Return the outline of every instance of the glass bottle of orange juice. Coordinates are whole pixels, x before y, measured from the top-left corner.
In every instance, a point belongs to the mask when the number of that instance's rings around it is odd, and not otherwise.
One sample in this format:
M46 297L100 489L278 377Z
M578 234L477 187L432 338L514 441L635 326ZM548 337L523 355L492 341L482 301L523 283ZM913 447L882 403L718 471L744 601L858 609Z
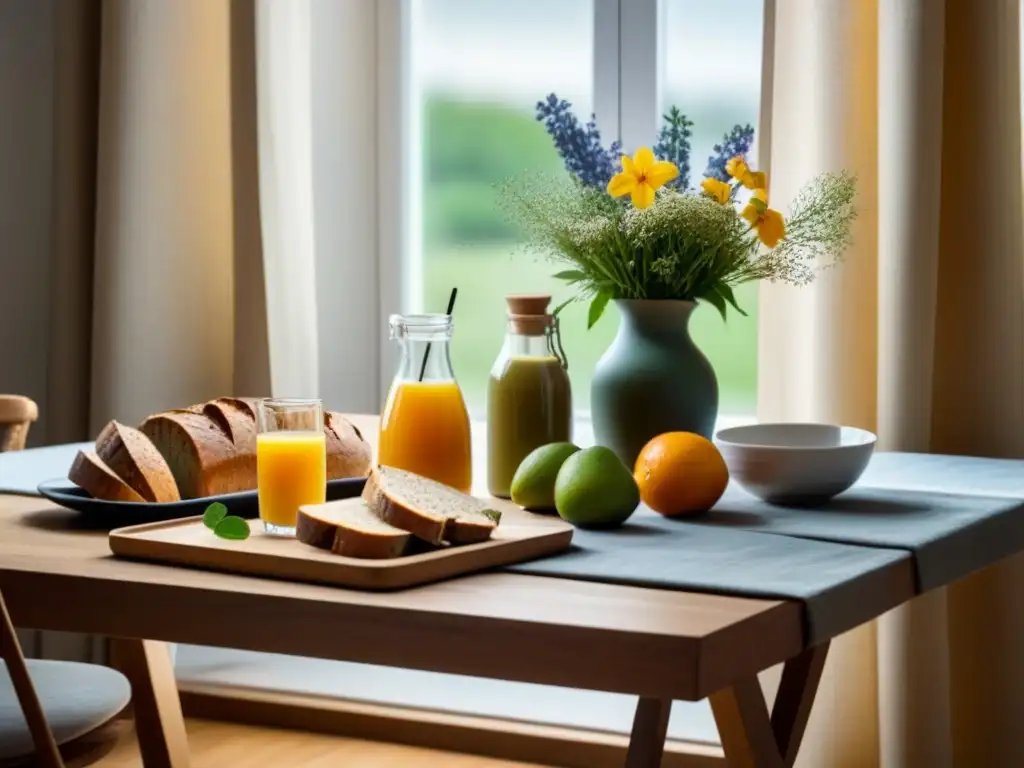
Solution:
M470 424L467 410L451 366L449 348L453 330L452 316L443 314L420 314L416 315L391 315L390 320L390 337L399 343L401 353L400 362L381 417L378 450L378 463L404 469L441 482L468 493L472 485L472 461Z

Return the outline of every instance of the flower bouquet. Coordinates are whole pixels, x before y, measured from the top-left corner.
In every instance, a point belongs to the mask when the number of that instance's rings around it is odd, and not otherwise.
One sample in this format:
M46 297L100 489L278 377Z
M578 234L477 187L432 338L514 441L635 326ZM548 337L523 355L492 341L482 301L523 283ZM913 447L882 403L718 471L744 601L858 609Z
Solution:
M569 179L538 175L507 181L502 194L508 214L526 232L527 245L566 267L555 275L577 289L570 301L590 299L588 326L595 324L611 299L671 299L712 304L725 317L729 305L741 313L732 288L747 281L764 279L802 285L811 281L817 272L839 261L850 240L850 226L854 218L855 179L848 173L826 173L811 181L793 200L788 218L770 206L767 175L752 168L748 156L754 132L751 126L736 126L715 149L698 188L690 188L691 121L675 107L668 112L654 148L641 147L632 157L621 153L618 142L605 150L594 120L582 126L567 102L552 95L537 104L537 118L543 121L569 171Z
M848 173L825 174L812 181L793 199L788 218L770 205L768 176L754 168L748 156L753 137L751 126L737 126L717 145L697 188L690 185L691 122L675 107L666 115L654 148L641 147L632 156L621 153L618 143L604 149L594 120L582 126L567 102L552 95L537 105L537 118L544 123L564 161L569 177L529 176L507 182L502 198L511 217L525 232L529 249L546 254L563 268L554 276L569 283L575 293L555 311L574 301L589 300L588 326L595 324L613 299L622 317L617 336L598 363L591 382L591 412L597 443L611 447L629 467L649 438L670 431L694 432L711 439L717 415L718 389L714 371L687 331L689 314L699 302L713 305L725 319L730 307L741 313L733 288L752 280L784 281L798 286L810 282L819 271L839 261L850 240L850 226L854 218L855 179Z

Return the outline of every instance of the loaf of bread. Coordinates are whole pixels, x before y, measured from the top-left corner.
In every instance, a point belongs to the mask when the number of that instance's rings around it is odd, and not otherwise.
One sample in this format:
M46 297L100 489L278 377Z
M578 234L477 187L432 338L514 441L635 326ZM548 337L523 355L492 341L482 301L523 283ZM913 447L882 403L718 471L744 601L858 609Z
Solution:
M101 432L96 442L96 453L101 461L147 502L170 502L180 500L179 489L164 457L140 431L113 420Z
M250 454L255 451L257 428L257 401L249 398L220 398L204 405L201 412L216 423L232 442L237 452Z
M145 502L144 498L127 484L102 461L96 453L79 451L69 471L68 478L96 498L127 502Z
M160 453L165 457L183 498L197 498L251 489L256 487L255 450L239 453L231 437L219 424L204 413L173 411L153 415L143 422L141 429Z
M407 553L412 538L411 534L386 523L371 511L363 499L353 498L316 505L303 506L299 508L295 535L300 542L344 556L372 559L384 559L397 557Z
M364 488L363 497L370 509L387 524L406 531L431 544L467 544L480 542L489 538L500 520L500 512L489 507L486 502L430 479L388 466L378 466L371 470Z
M226 397L203 404L156 414L147 418L138 431L114 421L105 428L97 441L97 457L120 479L146 501L169 501L204 497L255 489L257 485L256 459L257 399ZM371 462L371 449L353 425L338 413L325 413L325 430L328 480L366 475ZM124 500L122 491L109 483L96 483L98 467L89 466L89 458L76 461L75 475L82 479L88 471L93 488L89 488L69 473L69 477L96 497L111 500Z
M354 425L339 413L325 412L325 435L327 451L327 477L331 479L366 475L369 471L372 459L372 451L369 444Z

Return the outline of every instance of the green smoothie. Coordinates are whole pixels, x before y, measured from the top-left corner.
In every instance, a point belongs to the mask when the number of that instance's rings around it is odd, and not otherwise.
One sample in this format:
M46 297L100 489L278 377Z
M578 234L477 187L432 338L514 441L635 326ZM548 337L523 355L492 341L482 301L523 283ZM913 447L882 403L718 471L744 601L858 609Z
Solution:
M497 360L489 378L488 393L488 487L491 495L508 498L512 479L520 463L533 449L549 443L570 441L572 430L572 405L568 374L558 358L548 354L536 355L503 355Z

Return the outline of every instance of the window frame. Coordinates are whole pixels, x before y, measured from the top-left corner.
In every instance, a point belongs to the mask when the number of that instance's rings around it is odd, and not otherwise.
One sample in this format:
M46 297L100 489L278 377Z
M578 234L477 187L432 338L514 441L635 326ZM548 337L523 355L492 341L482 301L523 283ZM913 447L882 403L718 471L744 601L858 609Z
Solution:
M594 0L594 61L593 65L595 116L604 137L621 141L623 148L631 152L638 147L651 142L651 137L656 134L660 122L662 85L664 80L664 2L660 0Z

